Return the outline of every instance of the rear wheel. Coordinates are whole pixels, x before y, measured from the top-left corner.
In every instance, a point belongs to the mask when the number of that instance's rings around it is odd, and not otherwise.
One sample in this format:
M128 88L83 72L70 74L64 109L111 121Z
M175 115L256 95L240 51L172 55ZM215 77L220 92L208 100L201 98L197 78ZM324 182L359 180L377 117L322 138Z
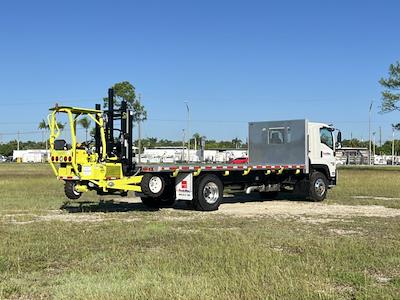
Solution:
M72 200L76 200L80 198L82 193L78 192L75 189L76 184L77 186L77 182L75 181L65 181L64 191L66 196L70 199Z
M142 192L146 195L146 196L155 198L161 196L165 190L165 186L166 186L164 177L157 175L149 173L146 173L143 177L141 183Z
M319 172L313 172L310 177L309 189L308 196L311 201L318 202L323 201L326 197L328 189L328 181L326 177L323 173Z
M217 176L213 175L205 175L197 180L195 186L195 196L193 200L193 204L196 210L204 211L208 211L217 210L219 207L223 198L223 185L221 181Z

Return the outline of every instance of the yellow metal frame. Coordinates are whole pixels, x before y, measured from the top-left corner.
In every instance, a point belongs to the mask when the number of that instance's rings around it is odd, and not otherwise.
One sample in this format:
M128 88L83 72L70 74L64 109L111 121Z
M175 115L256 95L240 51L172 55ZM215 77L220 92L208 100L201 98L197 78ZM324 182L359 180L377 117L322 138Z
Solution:
M105 130L102 111L82 108L62 106L58 106L51 109L48 119L50 130L50 156L49 163L55 175L59 180L74 180L79 179L75 189L79 192L85 192L89 190L87 183L90 182L105 192L109 190L134 191L141 192L140 184L143 176L133 176L127 177L122 174L122 164L115 161L115 157L108 157L107 154ZM88 154L86 150L77 148L76 127L76 120L82 115L86 115L96 123L100 129L100 135L102 147L101 153ZM71 139L71 149L65 150L54 150L54 141L60 136L61 131L57 124L57 113L66 113L68 117ZM62 158L65 157L71 157L71 161L52 161L52 157Z

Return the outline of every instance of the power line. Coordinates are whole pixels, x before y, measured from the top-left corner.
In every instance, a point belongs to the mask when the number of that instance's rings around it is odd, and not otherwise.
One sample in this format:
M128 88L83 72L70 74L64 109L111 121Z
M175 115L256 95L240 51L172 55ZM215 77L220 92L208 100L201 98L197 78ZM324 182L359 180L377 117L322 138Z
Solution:
M49 105L57 103L59 104L63 102L74 103L85 103L92 102L90 103L99 102L103 102L102 98L100 99L96 97L93 97L93 99L77 99L73 100L67 99L59 99L55 98L51 100L39 101L14 101L11 103L8 101L3 103L2 104L0 100L0 106L19 106L37 104L45 104Z

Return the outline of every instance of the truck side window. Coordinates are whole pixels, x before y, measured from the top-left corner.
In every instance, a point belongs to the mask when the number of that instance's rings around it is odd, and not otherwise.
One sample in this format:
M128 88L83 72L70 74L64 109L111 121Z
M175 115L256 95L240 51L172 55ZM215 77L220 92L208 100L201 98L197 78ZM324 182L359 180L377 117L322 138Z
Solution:
M268 144L284 144L285 139L284 136L285 131L284 128L269 128Z
M325 128L321 128L320 131L320 135L321 143L325 144L326 145L330 148L333 149L333 138L332 133L329 129Z

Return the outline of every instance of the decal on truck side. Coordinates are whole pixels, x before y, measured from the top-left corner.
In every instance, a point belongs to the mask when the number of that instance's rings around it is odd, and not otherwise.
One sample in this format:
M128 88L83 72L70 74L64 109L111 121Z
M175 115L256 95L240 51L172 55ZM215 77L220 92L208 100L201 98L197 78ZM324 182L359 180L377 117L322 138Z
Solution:
M193 200L193 174L191 173L180 173L176 178L176 187L175 185L176 193L176 199L179 200Z

